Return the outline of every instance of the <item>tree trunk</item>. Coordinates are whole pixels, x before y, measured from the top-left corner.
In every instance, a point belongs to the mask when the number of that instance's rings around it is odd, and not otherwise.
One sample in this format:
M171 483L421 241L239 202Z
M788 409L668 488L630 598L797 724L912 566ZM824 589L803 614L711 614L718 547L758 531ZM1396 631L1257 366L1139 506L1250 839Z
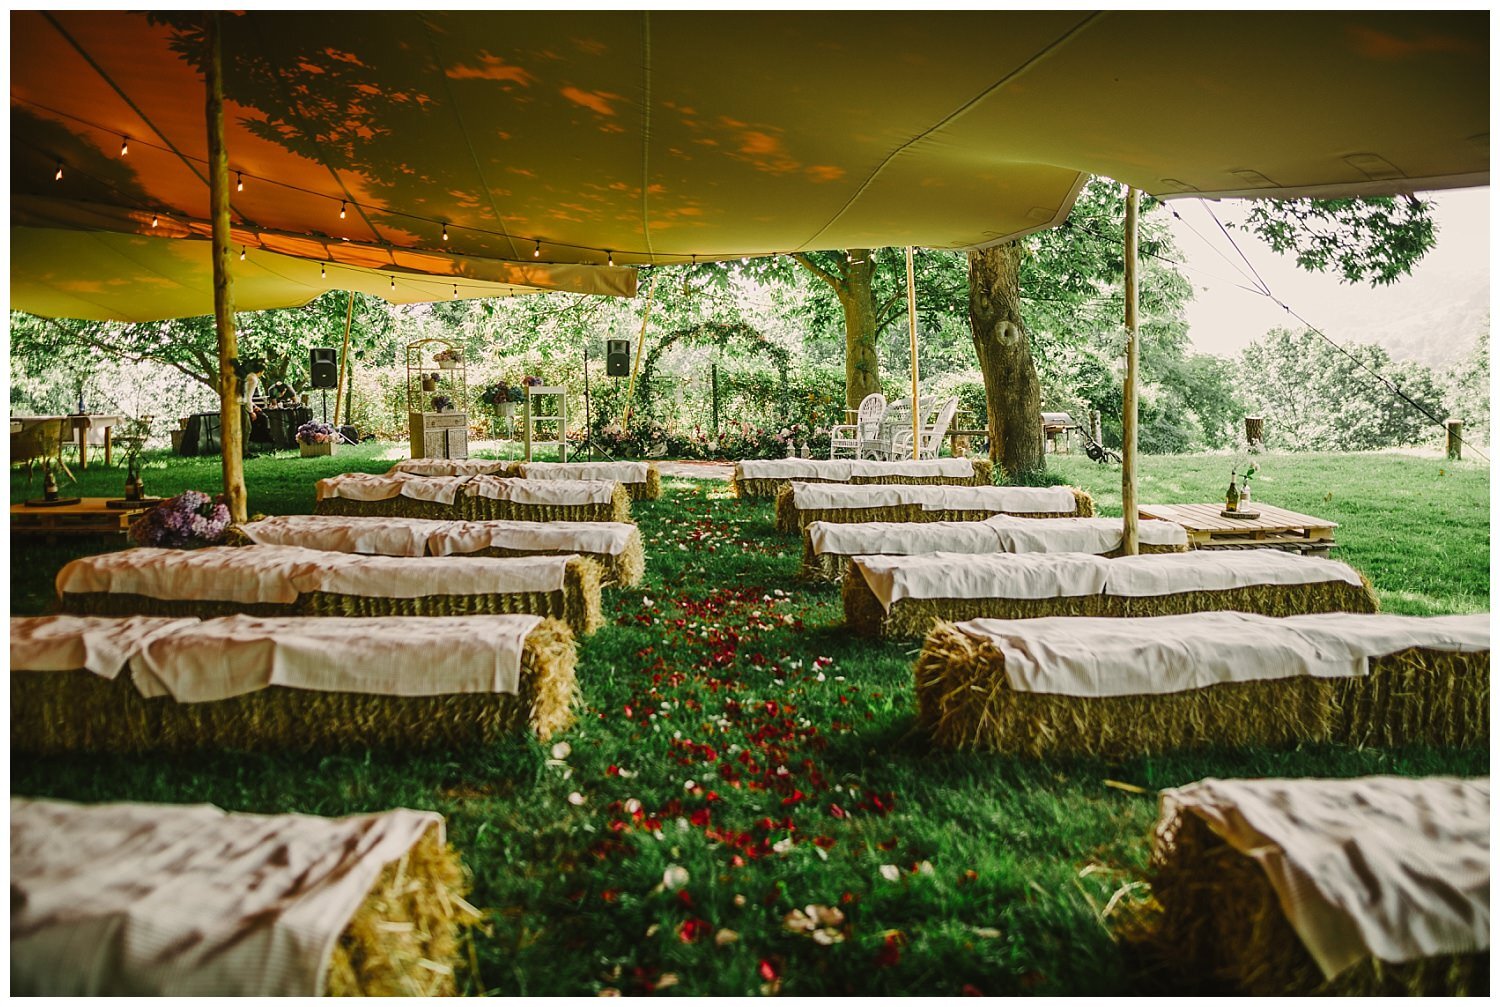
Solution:
M991 458L1009 481L1020 481L1046 470L1040 404L1040 387L1021 313L1019 286L1019 272L1022 250L1018 242L1011 242L969 253L969 313L973 339L985 383Z
M876 311L872 281L874 263L869 249L849 249L847 255L849 260L844 285L835 288L844 312L846 329L846 404L851 409L856 409L865 397L881 390L876 349Z

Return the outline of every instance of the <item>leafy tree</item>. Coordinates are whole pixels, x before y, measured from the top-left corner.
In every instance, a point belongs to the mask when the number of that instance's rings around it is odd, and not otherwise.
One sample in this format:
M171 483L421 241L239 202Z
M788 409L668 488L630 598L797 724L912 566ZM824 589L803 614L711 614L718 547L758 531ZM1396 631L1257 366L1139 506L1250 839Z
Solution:
M1336 272L1344 283L1368 281L1373 285L1388 285L1409 274L1417 262L1436 244L1436 228L1431 216L1431 203L1408 195L1336 199L1259 200L1252 202L1249 215L1239 228L1256 235L1279 254L1293 254L1298 265L1309 272Z
M1467 359L1453 367L1442 376L1444 416L1462 420L1465 425L1463 435L1466 441L1489 441L1490 409L1490 380L1488 324Z
M1432 422L1389 390L1365 368L1390 377L1405 395L1433 414L1442 414L1442 394L1430 369L1413 361L1394 364L1385 349L1373 344L1348 344L1342 353L1312 330L1275 329L1245 349L1240 358L1240 389L1249 407L1265 418L1266 446L1288 450L1372 450L1429 441L1435 432Z

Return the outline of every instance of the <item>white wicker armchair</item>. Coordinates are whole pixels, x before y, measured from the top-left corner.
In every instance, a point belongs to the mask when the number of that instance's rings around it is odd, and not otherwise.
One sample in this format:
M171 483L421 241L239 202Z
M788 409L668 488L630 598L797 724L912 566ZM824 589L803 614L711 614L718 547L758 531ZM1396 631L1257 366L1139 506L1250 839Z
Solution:
M936 411L931 424L924 423L921 429L921 439L917 457L925 459L936 459L939 455L943 440L957 413L959 401L956 396L938 403L935 399ZM890 456L894 458L911 458L912 429L908 426L893 435ZM924 414L933 415L930 411L924 409ZM928 400L924 397L921 401L925 404Z
M841 451L847 452L849 457L858 458L863 457L860 449L862 443L877 436L887 407L885 396L880 393L872 393L861 400L855 424L835 425L830 432L830 459L839 458Z

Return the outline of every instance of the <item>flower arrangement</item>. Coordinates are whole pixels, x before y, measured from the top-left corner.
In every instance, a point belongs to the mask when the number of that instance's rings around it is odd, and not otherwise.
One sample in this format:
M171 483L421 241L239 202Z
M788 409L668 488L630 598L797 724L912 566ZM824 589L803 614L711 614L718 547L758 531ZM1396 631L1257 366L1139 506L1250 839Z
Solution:
M498 407L511 401L510 396L510 386L504 379L493 382L485 387L480 396L480 401L484 404L491 407Z
M448 395L442 394L433 395L432 402L433 410L437 412L445 412L451 410L453 406L453 400Z
M129 527L129 538L138 545L165 548L192 548L217 544L222 541L230 522L229 510L224 503L214 501L202 492L188 490L149 509Z
M462 361L462 350L455 348L450 348L440 351L434 355L434 360L441 365L446 364L455 364Z
M527 376L523 378L523 385L530 387L538 387L543 385L544 383L542 378L538 376Z
M315 421L309 421L299 426L295 434L295 440L300 444L318 444L331 443L337 435L336 429L332 424Z

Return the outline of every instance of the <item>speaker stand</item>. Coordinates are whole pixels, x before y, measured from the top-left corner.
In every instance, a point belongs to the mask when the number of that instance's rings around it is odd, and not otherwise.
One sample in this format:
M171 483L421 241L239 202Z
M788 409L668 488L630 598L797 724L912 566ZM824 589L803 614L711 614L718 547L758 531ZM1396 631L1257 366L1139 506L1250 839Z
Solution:
M585 424L585 437L578 450L579 455L596 461L600 455L608 461L612 462L616 460L595 443L593 438L591 412L591 400L589 380L589 348L586 340L584 346L584 394L586 419Z
M322 422L326 424L328 411L327 406L327 390L325 387L322 391Z

